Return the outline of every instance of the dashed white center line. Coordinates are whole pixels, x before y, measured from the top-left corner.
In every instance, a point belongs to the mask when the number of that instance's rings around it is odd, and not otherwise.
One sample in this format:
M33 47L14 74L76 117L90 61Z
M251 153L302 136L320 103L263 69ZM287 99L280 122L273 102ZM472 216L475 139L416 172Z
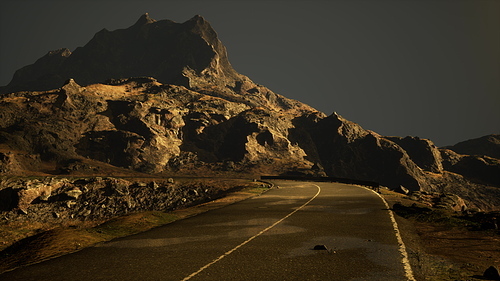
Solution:
M192 278L206 269L212 265L216 263L232 253L241 247L245 245L254 239L271 229L292 215L306 206L312 201L320 194L321 190L320 185L312 184L318 188L317 193L310 199L305 203L279 220L274 223L248 239L222 255L215 259L211 262L205 265L195 272L181 280L186 281Z

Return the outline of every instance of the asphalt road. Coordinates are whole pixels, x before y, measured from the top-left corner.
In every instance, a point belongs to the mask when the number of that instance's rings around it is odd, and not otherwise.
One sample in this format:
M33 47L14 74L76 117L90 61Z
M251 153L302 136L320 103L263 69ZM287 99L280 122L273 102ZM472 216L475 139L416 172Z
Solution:
M400 246L386 206L377 194L367 189L346 184L275 181L280 189L273 189L260 196L139 234L105 243L65 256L2 274L0 280L194 280L397 280L411 280L404 268ZM325 245L328 250L314 250L315 245Z

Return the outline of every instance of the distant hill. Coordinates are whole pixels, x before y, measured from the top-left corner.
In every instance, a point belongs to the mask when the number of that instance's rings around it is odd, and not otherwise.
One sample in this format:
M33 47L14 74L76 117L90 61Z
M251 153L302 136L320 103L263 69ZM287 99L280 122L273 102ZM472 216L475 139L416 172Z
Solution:
M444 147L454 151L460 154L477 155L483 155L495 158L500 159L500 134L493 134L474 139L472 139L460 142L452 146Z

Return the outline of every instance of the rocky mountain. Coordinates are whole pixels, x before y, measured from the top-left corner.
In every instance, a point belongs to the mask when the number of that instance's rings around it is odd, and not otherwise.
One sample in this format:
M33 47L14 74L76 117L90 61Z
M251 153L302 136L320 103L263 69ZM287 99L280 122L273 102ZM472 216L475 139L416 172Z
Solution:
M488 157L474 158L438 148L429 140L412 137L385 137L367 130L335 113L328 116L302 103L277 94L236 72L229 62L225 48L208 22L198 15L182 24L167 20L155 21L145 14L130 28L112 31L102 30L86 45L71 52L65 49L50 52L33 64L18 70L9 84L0 90L0 173L7 175L87 175L106 174L110 166L143 173L180 174L286 174L323 175L373 181L392 189L406 191L453 193L463 198L469 206L489 210L500 207L499 159Z

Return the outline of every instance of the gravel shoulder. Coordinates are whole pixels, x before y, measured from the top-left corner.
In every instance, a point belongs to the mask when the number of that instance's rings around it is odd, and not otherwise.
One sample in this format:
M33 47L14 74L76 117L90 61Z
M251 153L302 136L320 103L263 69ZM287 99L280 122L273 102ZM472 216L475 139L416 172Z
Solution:
M500 267L500 232L496 230L471 230L465 226L452 226L439 222L424 222L409 218L404 218L396 214L396 219L406 246L416 280L442 281L449 280L488 280L483 278L484 271L491 266ZM410 206L415 203L399 194L383 191L382 194L391 207L396 203Z

